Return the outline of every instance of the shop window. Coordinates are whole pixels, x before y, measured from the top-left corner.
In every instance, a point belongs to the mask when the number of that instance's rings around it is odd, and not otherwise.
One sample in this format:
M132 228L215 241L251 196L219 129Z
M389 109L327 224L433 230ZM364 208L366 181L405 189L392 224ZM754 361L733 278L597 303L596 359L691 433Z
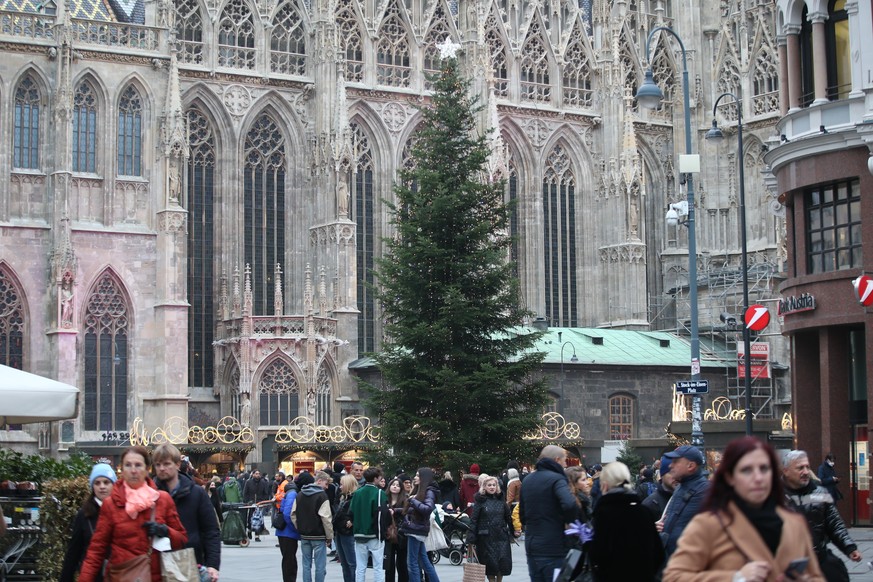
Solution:
M609 398L609 438L612 440L627 440L633 437L634 400L631 396L625 395L616 395Z
M835 271L862 266L861 214L859 181L855 179L824 185L809 189L804 193L807 234L807 272L811 274Z

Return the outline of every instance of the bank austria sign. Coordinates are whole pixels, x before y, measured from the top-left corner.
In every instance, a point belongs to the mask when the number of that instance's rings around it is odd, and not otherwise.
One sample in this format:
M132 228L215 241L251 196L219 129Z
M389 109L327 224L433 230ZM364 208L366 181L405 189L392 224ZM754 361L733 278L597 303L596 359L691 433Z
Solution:
M782 316L794 314L802 312L811 311L816 309L816 304L815 297L811 294L805 293L799 296L792 296L781 299L778 303L778 315Z

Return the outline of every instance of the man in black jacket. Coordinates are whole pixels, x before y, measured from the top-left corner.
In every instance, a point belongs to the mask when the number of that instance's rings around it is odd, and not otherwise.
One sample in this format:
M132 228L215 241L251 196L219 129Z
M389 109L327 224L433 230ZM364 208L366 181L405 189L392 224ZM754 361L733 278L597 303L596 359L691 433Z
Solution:
M793 450L786 454L783 460L783 482L788 506L803 514L809 523L812 534L813 546L823 573L828 582L848 582L849 575L845 564L828 549L828 542L832 542L853 561L859 562L862 558L835 506L832 496L824 486L817 486L810 478L811 469L807 453L799 450Z
M671 460L666 457L662 457L661 462L661 479L655 492L648 496L642 501L642 505L648 509L651 513L655 522L661 519L672 495L673 495L675 482L673 477L670 473Z
M519 515L525 534L525 548L531 582L552 582L555 569L560 569L566 554L565 536L564 532L565 524L573 522L576 517L577 506L568 484L564 471L567 464L567 451L556 445L547 445L540 454L536 466L536 471L528 475L522 483L519 506Z
M221 542L217 516L207 494L203 488L196 485L188 475L179 471L182 463L180 451L171 444L161 444L156 447L152 456L156 476L154 480L158 488L167 491L174 500L181 522L188 534L188 541L186 546L194 549L198 564L206 567L212 582L217 582L219 577Z

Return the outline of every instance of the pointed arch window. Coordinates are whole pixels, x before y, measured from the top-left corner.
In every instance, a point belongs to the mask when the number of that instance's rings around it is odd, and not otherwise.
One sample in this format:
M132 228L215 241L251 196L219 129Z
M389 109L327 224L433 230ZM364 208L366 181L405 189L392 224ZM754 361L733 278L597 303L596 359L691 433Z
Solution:
M531 27L522 49L520 87L521 85L521 98L526 101L547 102L551 100L551 89L548 54L540 33L540 27L536 20Z
M82 81L77 88L74 97L72 126L73 132L72 163L74 172L96 173L97 117L97 101L94 89L90 83Z
M142 176L142 127L143 105L140 95L133 86L128 86L123 93L118 106L117 153L118 174L128 176Z
M344 57L345 71L345 80L351 82L361 82L363 78L364 61L363 56L363 44L361 32L354 10L350 4L350 0L344 0L338 3L338 9L336 17L339 37Z
M218 66L223 67L242 69L254 69L256 52L254 48L255 44L254 21L250 10L244 0L231 0L223 9L218 25Z
M301 17L298 13L293 2L289 1L285 3L277 13L274 19L271 37L271 71L291 75L305 75L306 47L305 33Z
M761 115L779 111L779 97L778 90L779 86L777 62L771 46L765 44L760 47L755 63L753 82L753 115Z
M41 96L39 86L29 74L18 85L15 92L13 144L13 167L19 169L39 169L40 123L40 107Z
M546 314L552 326L575 327L578 323L577 305L578 301L576 275L577 270L576 245L575 179L572 172L568 155L563 146L557 145L548 158L543 181L543 191L545 286Z
M358 320L359 355L372 352L376 349L374 284L375 284L374 268L375 245L376 238L375 227L374 162L369 138L358 124L351 123L353 150L356 156L351 195L354 201L353 209L356 226L357 282L357 306L360 312Z
M215 143L214 131L204 114L195 108L190 108L187 113L188 139L190 154L187 161L185 203L188 214L187 296L190 307L188 311L188 354L189 386L196 387L212 386L214 382L213 342L215 313L213 259L214 251Z
M316 386L316 408L315 421L317 425L330 426L331 418L331 405L332 379L330 371L323 362L318 371Z
M259 383L260 408L259 421L261 426L284 426L299 415L299 385L293 370L289 364L283 360L275 359L265 370Z
M440 50L438 46L450 37L448 24L442 8L442 4L438 4L433 16L430 27L425 38L424 47L424 71L425 75L424 82L424 86L426 90L432 90L434 83L427 77L435 77L440 71Z
M737 65L733 58L729 58L724 61L722 68L722 72L717 84L719 94L730 92L736 94L737 88L741 86L741 79ZM733 98L727 97L718 106L719 113L723 119L731 121L736 121L737 117L737 110Z
M506 199L512 206L509 218L509 228L512 241L510 249L510 257L515 265L516 276L518 272L519 248L518 236L519 238L519 177L517 167L513 158L510 158L508 164L508 179L506 183Z
M496 17L492 12L487 19L485 26L485 42L488 47L493 70L495 95L499 97L508 97L508 90L509 86L508 77L508 72L507 53L503 39L500 33Z
M667 44L659 43L655 51L655 55L652 63L653 77L656 84L662 88L663 97L657 110L665 110L669 112L673 108L676 82L675 70L667 52Z
M13 368L23 370L25 320L24 316L23 295L10 274L4 266L0 266L0 364Z
M178 57L181 62L193 64L203 64L203 21L197 0L176 0L176 36L180 46Z
M119 284L109 273L104 273L99 280L93 293L88 299L85 311L84 357L85 383L83 413L83 426L84 430L124 431L128 429L127 414L127 387L129 343L128 338L128 308Z
M577 26L574 30L573 35L565 53L562 78L563 84L563 101L565 106L580 108L590 108L592 104L592 96L590 72L591 68L590 61L584 47L581 28Z
M245 261L251 268L254 314L264 314L273 309L275 290L273 279L277 263L284 269L285 229L285 179L286 173L285 142L279 127L270 116L263 114L257 120L247 134L245 142L244 193Z
M379 38L376 49L377 63L377 83L397 87L408 87L410 80L410 51L408 35L399 14L397 5L393 3L379 29Z

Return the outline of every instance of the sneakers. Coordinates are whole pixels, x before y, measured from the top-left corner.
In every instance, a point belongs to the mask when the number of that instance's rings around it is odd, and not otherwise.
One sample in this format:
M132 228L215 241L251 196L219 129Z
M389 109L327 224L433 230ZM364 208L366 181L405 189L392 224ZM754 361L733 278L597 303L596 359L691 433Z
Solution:
M260 537L256 536L254 540L254 541L259 542L261 541Z

